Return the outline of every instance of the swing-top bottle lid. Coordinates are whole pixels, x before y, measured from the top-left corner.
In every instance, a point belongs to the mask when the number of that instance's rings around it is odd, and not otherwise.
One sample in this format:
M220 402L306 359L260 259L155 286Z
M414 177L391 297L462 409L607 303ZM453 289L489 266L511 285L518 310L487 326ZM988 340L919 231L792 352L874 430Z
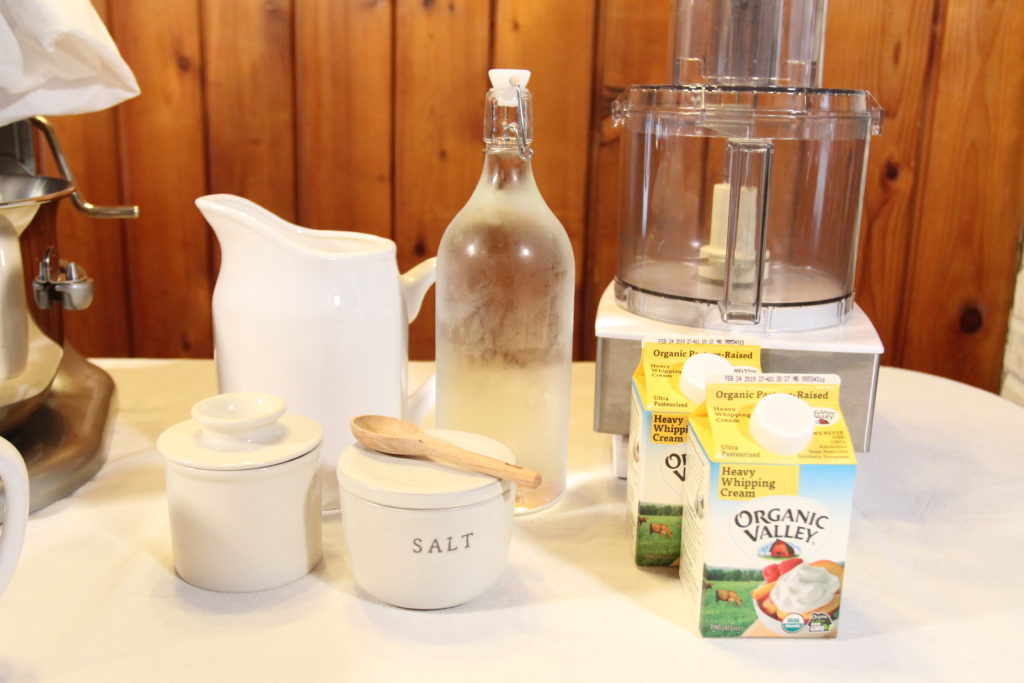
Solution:
M488 75L498 100L499 106L517 106L515 89L516 85L525 90L531 74L530 70L520 69L489 69Z

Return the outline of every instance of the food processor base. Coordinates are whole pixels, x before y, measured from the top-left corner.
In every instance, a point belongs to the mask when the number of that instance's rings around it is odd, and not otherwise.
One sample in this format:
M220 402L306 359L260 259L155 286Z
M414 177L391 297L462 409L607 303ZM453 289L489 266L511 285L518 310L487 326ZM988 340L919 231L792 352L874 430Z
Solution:
M761 363L763 372L834 373L841 377L840 402L855 450L861 452L869 451L878 372L883 346L873 324L857 305L843 323L825 329L782 332L768 332L744 325L717 326L713 329L679 325L647 318L625 310L616 303L612 285L608 286L599 303L595 328L597 340L594 430L618 436L628 434L632 375L640 360L642 339L650 334L664 337L712 334L742 337L762 347Z

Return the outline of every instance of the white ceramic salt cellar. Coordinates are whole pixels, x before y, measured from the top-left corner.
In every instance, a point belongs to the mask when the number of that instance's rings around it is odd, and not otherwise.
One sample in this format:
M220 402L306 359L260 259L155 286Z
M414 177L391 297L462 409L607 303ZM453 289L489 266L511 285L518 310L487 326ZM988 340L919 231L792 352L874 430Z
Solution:
M273 395L256 393L229 393L203 399L192 408L192 418L166 429L157 440L157 447L164 459L174 561L178 574L189 583L208 590L231 592L258 591L285 584L310 572L322 555L319 464L322 429L310 418L285 413L285 401Z
M486 475L434 463L423 459L385 455L355 443L341 454L337 467L344 534L350 565L356 582L369 594L389 604L412 609L437 609L455 606L477 598L497 583L506 566L511 534L515 484ZM513 463L512 451L496 441L472 433L443 430L428 430L432 435L466 449Z

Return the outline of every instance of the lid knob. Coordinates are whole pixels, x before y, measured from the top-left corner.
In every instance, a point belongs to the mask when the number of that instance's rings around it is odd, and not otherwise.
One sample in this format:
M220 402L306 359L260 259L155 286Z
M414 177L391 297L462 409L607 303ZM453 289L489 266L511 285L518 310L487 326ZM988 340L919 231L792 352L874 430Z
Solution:
M776 393L764 397L758 401L751 415L750 424L751 435L759 446L780 455L796 455L803 451L809 444L814 434L815 422L812 408L803 400L790 394Z
M679 379L679 387L682 392L691 402L698 404L705 402L707 380L711 377L728 373L733 369L730 363L724 358L716 354L704 352L696 354L687 359L683 364Z
M280 397L264 393L237 392L217 395L201 400L192 407L191 416L204 427L199 439L209 445L223 445L228 442L239 441L250 442L262 442L274 439L278 434L278 420L285 414L286 408L285 402Z

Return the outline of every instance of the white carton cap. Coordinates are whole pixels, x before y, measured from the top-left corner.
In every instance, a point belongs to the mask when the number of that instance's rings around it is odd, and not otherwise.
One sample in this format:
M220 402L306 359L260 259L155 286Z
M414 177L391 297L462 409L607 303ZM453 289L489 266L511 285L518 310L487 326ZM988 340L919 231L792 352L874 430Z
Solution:
M815 422L812 408L803 400L790 394L782 393L775 393L760 399L753 410L750 421L750 433L759 446L780 455L795 455L803 451L809 444L814 434Z
M679 378L679 387L683 394L692 402L696 404L704 403L706 396L706 386L709 378L722 375L731 371L733 366L724 358L714 353L699 353L692 356L685 361L682 367Z

